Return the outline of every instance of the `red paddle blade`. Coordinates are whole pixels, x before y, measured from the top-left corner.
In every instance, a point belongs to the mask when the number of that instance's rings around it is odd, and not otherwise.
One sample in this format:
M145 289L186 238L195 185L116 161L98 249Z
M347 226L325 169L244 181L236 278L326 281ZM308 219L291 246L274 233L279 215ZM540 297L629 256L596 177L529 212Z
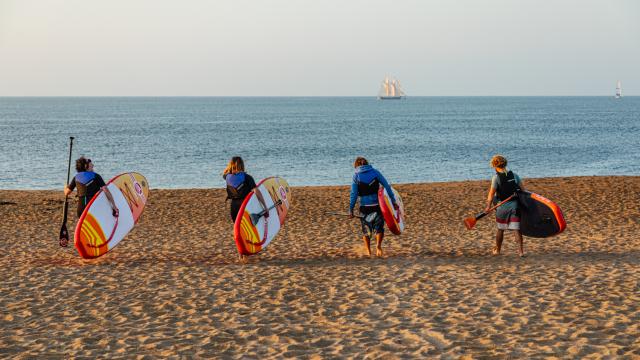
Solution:
M477 221L476 220L474 217L469 217L471 218L466 218L464 221L465 227L468 229L466 230L471 230L475 225Z

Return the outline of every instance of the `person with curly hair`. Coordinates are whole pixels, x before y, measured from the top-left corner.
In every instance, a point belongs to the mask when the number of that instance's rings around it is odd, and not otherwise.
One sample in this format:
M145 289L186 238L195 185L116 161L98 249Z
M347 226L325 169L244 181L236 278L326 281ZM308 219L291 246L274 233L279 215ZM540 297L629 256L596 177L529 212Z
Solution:
M514 232L518 246L518 252L520 257L524 257L523 244L523 239L520 230L520 220L517 197L516 193L524 189L524 184L518 175L511 171L507 170L507 159L501 155L496 155L492 157L490 164L495 171L491 183L486 202L485 212L488 212L492 205L507 199L514 194L516 194L513 198L496 209L496 221L497 225L496 242L492 252L493 255L500 255L505 230L510 230Z

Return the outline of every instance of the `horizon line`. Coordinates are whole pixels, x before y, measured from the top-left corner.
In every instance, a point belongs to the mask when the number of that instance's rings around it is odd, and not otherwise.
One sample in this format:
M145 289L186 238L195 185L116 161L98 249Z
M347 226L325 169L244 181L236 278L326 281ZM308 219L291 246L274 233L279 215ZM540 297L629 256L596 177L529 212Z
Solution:
M0 95L0 98L377 98L377 95ZM405 95L405 98L425 98L429 97L433 98L468 97L503 97L507 98L530 97L608 97L615 98L615 95ZM638 97L639 95L631 94L633 95L624 95L623 98L628 97Z

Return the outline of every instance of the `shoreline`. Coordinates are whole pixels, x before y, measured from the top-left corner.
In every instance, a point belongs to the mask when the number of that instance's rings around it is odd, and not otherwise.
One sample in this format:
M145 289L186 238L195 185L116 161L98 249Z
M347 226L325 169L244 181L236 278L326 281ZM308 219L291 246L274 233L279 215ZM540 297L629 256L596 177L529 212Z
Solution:
M522 177L523 181L530 180L564 180L571 179L594 178L606 178L610 177L623 178L640 178L640 175L632 174L611 174L607 175L580 175L558 176L530 177ZM404 182L398 182L390 183L392 186L440 184L454 184L480 182L489 182L491 177L489 176L485 179L446 180L440 181ZM199 190L224 190L224 187L202 187L180 188L161 188L151 188L151 191L159 190L168 191ZM23 192L39 191L44 192L62 192L62 190L53 188L41 189L12 189L0 188L0 195L4 192L10 192L14 191ZM349 182L341 184L315 185L292 185L291 189L302 188L325 188L350 186ZM64 184L60 186L63 188Z

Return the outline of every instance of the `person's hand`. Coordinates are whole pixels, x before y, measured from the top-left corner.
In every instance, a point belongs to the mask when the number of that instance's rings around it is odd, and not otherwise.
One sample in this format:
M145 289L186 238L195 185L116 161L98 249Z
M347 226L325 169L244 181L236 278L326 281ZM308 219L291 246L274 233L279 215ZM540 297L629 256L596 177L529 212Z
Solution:
M68 186L65 186L64 191L64 195L67 196L70 194L71 194L72 190L69 189Z
M485 211L484 209L484 213L488 213L491 209L491 206L486 206Z

